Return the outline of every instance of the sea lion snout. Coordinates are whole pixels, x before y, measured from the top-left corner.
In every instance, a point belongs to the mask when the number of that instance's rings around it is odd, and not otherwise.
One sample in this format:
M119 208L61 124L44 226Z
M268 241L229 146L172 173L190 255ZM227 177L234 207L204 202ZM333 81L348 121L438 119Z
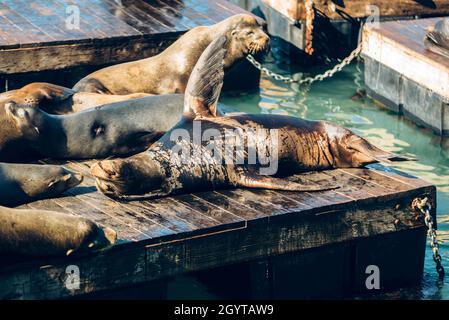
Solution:
M49 182L47 187L48 191L52 193L53 194L59 194L80 184L83 180L83 175L77 172L71 172L67 170L63 169L64 171L60 174L62 175L53 179Z
M106 239L108 240L109 244L110 245L114 245L116 243L117 237L117 232L114 230L108 227L107 227L103 229L104 234Z
M105 160L100 162L91 167L91 173L96 179L97 189L107 196L116 199L121 199L130 194L142 194L148 191L154 191L162 188L162 184L166 177L158 162L153 160L147 154L140 154L128 159Z
M333 156L334 167L362 167L372 163L398 161L408 161L410 159L387 152L380 149L373 145L365 139L359 136L347 129L325 121L325 129L329 139L330 150Z
M25 105L20 105L13 101L8 101L10 102L5 103L5 107L6 115L14 122L16 126L21 132L24 137L32 140L38 138L41 132L39 128L41 125L43 116L40 110L31 106Z

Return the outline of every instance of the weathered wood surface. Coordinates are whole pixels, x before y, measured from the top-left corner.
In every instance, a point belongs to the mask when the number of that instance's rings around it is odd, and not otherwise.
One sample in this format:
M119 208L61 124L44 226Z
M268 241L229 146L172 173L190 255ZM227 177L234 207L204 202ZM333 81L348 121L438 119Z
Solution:
M224 0L158 0L154 1L136 0L96 0L92 1L52 0L27 1L23 0L6 0L0 2L0 74L8 74L54 70L86 65L98 65L128 61L149 57L160 52L179 37L184 32L199 25L211 25L242 11L242 9ZM73 26L72 15L79 9L79 28Z
M427 1L405 0L394 1L386 0L313 0L316 10L321 12L331 19L343 19L348 16L355 18L360 18L369 16L373 13L366 7L370 5L378 7L380 16L387 17L392 17L424 15L445 15L449 14L449 3L445 0L431 0ZM306 16L304 2L304 0L285 0L281 1L275 0L263 0L264 2L291 19L296 20L305 20Z
M68 166L85 174L85 180L82 185L68 192L65 196L55 199L34 202L25 206L31 208L45 208L83 216L91 219L103 226L114 228L118 233L119 243L110 250L83 256L60 259L24 260L7 264L3 258L0 273L0 298L57 298L117 288L185 273L255 260L266 257L386 234L415 229L425 230L422 220L416 218L408 206L414 197L428 196L435 205L435 188L419 179L390 171L367 169L345 169L300 175L294 178L313 184L322 185L338 183L342 188L336 190L312 193L281 192L266 190L242 189L195 193L148 201L121 203L109 199L96 191L93 180L89 173L90 162L70 162ZM64 284L67 279L66 268L69 264L79 266L81 281L80 290L69 291Z
M395 111L406 114L416 122L425 125L441 135L446 135L449 131L449 115L447 111L449 99L449 58L429 50L424 41L427 28L437 22L440 18L428 18L415 20L382 22L377 25L366 24L363 31L363 45L362 53L365 58L365 81L370 95Z

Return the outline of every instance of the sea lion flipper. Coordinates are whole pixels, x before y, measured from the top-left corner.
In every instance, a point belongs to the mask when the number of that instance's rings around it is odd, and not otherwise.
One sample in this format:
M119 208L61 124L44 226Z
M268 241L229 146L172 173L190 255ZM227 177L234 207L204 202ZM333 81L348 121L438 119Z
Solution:
M314 191L322 191L331 190L339 188L338 186L329 186L325 187L309 185L305 185L301 183L291 181L287 179L275 178L275 177L259 175L248 173L243 174L239 175L239 179L236 186L241 187L254 188L267 189L289 191L309 192Z
M184 116L196 118L197 116L208 117L216 117L218 114L217 102L222 89L224 74L224 58L227 50L225 46L227 41L226 36L221 36L212 42L201 55L193 70L188 82L185 94L184 103Z

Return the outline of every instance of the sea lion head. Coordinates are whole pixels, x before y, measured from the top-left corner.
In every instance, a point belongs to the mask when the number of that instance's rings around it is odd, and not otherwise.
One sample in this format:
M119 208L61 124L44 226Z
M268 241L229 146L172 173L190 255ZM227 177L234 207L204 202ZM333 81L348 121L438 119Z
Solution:
M39 109L32 106L26 105L20 105L13 101L5 102L4 108L5 108L6 115L15 125L17 129L18 129L22 136L30 140L36 140L40 135L40 130L44 122L45 117Z
M48 165L39 165L39 170L35 170L32 172L28 172L16 173L19 174L27 175L27 179L20 179L23 181L27 181L21 187L26 194L32 198L50 197L54 197L78 185L83 181L83 177L80 173L72 171L60 166Z
M92 175L96 178L96 183L97 187L101 192L110 197L116 199L124 198L128 195L140 195L146 193L157 192L162 189L165 181L166 175L159 162L152 159L146 154L143 153L127 159L103 160L92 166L91 171Z
M240 14L229 18L232 22L230 25L230 36L227 37L231 42L228 53L234 57L239 55L254 54L268 50L270 43L270 37L263 31L266 24L264 20L248 14Z
M449 19L445 18L439 20L436 24L427 28L427 38L437 45L447 48L449 48Z
M85 219L81 218L76 225L78 229L76 233L81 240L81 243L77 243L74 241L70 244L72 248L67 249L66 256L69 256L75 253L77 254L80 253L100 250L109 248L115 244L117 239L117 232L109 227L102 228L98 225L92 221Z
M328 137L330 152L333 158L333 166L337 168L362 167L372 163L398 161L407 161L408 159L382 150L376 147L363 138L357 135L350 130L329 122L323 122L323 129Z
M82 158L88 155L95 155L94 158L104 158L112 155L117 156L129 156L141 152L145 150L162 136L164 132L155 130L151 125L143 126L137 126L139 119L123 120L128 116L132 118L133 114L129 115L130 111L125 108L114 108L114 112L106 107L109 105L105 105L89 110L83 111L77 114L84 113L87 124L82 135L78 137L70 135L71 140L67 142ZM70 119L72 127L81 127L79 119L75 113ZM154 115L143 115L149 117Z

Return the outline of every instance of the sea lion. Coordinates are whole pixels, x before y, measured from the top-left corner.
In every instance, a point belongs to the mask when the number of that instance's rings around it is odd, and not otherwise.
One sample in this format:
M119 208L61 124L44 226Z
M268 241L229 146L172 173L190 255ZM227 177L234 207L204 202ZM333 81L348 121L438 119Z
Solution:
M0 161L13 162L22 162L33 159L49 157L56 159L81 159L100 158L133 154L144 150L177 122L182 114L183 106L183 95L165 95L129 100L125 104L120 102L102 106L76 113L65 115L54 115L48 114L39 108L21 105L11 102L6 103L4 108L0 108ZM151 101L145 100L152 97Z
M111 246L116 242L117 235L114 230L107 228L103 229L93 222L87 219L80 217L56 212L40 210L13 209L4 207L0 207L0 253L10 253L34 256L59 256L70 255L74 253L96 250Z
M265 22L255 16L246 14L238 14L211 26L201 26L191 29L160 54L146 59L114 65L97 71L80 80L73 88L78 91L121 95L142 92L156 94L183 93L185 89L191 72L200 55L213 40L223 35L227 35L229 39L227 55L224 64L226 69L249 53L254 54L266 50L269 45L269 37L263 30Z
M430 26L427 30L426 39L426 44L429 49L434 52L445 56L449 57L449 19L444 18L436 22L434 26Z
M404 160L399 157L379 149L349 130L329 122L319 121L309 121L289 116L258 114L217 116L217 102L223 81L223 68L226 51L226 37L219 37L205 50L198 62L189 80L185 96L184 116L178 124L145 152L127 159L101 161L92 167L91 172L96 178L96 183L99 190L112 198L127 200L164 196L181 193L232 187L243 187L301 191L317 191L323 189L286 180L285 176L305 171L362 166L379 161ZM257 146L261 146L258 151L265 157L269 153L279 166L268 175L261 174L264 167L262 157L250 158ZM225 161L229 155L240 152L240 160ZM239 132L241 140L234 141L230 132ZM249 146L246 150L238 149L238 146ZM262 134L254 134L258 129Z
M56 197L65 191L76 186L82 182L83 176L79 173L68 170L63 167L54 165L20 164L0 163L0 205L5 206L14 206L40 199Z
M53 84L36 82L27 85L19 89L5 92L0 94L0 107L6 103L12 101L20 105L39 108L50 114L66 114L80 111L102 105L144 97L151 96L151 94L141 93L137 93L126 95L108 95L93 93L78 92L74 90Z

